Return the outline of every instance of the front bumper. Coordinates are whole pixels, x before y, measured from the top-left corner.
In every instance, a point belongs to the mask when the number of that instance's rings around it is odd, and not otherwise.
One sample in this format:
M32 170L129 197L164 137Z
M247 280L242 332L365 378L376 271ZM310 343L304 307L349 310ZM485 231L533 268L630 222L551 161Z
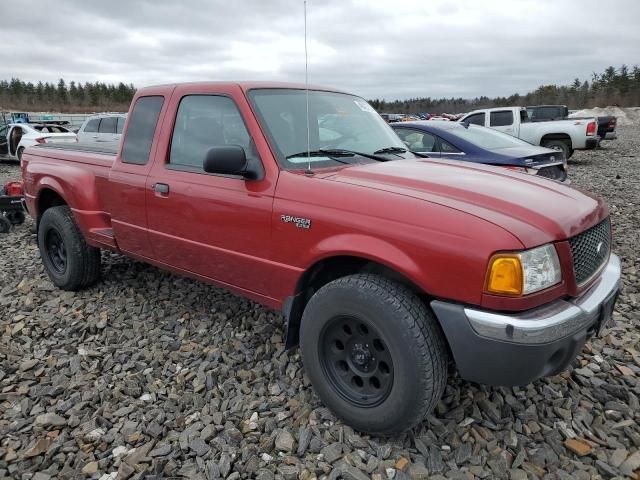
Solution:
M532 310L510 314L480 310L438 300L431 302L431 307L438 318L449 343L460 375L467 380L484 384L510 386L527 384L539 378L557 373L565 369L581 351L587 339L596 334L609 322L620 288L621 267L619 258L613 254L594 285L579 297L559 300Z

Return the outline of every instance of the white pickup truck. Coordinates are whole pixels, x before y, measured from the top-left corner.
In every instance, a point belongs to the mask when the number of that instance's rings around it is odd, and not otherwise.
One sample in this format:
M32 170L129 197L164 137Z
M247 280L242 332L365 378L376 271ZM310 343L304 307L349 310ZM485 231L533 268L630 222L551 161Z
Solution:
M503 107L489 109L476 110L465 115L458 121L489 127L519 138L532 144L554 149L563 152L566 158L570 157L574 150L589 149L597 148L599 141L597 133L597 118L568 119L543 122L530 122L525 107Z

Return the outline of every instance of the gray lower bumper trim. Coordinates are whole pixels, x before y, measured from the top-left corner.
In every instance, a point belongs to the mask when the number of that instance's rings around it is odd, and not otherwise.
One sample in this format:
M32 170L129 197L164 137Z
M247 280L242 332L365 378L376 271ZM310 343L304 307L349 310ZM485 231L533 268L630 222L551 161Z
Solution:
M621 270L620 259L613 253L596 283L585 293L579 297L569 300L559 300L539 308L515 314L503 314L487 311L465 308L464 312L475 332L483 337L510 342L529 344L538 344L556 340L589 326L598 320L601 304L619 290Z

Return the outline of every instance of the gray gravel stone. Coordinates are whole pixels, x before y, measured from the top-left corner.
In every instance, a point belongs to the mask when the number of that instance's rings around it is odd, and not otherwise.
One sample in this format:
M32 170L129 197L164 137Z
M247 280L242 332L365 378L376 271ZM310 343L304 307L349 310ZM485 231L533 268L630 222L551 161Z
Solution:
M295 440L292 434L287 431L283 430L276 435L275 442L275 448L280 451L289 452L293 451Z
M343 445L337 442L327 445L326 447L322 448L320 452L323 456L325 461L330 464L341 458L343 449Z

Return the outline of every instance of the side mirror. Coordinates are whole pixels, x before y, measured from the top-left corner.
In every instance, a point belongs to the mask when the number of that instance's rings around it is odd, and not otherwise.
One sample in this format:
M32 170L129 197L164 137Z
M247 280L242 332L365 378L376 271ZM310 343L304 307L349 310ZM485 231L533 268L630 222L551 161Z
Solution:
M248 178L254 178L254 172L248 170L247 160L245 152L242 147L236 145L214 146L208 151L204 160L203 167L204 171L208 173L234 175L239 175Z

